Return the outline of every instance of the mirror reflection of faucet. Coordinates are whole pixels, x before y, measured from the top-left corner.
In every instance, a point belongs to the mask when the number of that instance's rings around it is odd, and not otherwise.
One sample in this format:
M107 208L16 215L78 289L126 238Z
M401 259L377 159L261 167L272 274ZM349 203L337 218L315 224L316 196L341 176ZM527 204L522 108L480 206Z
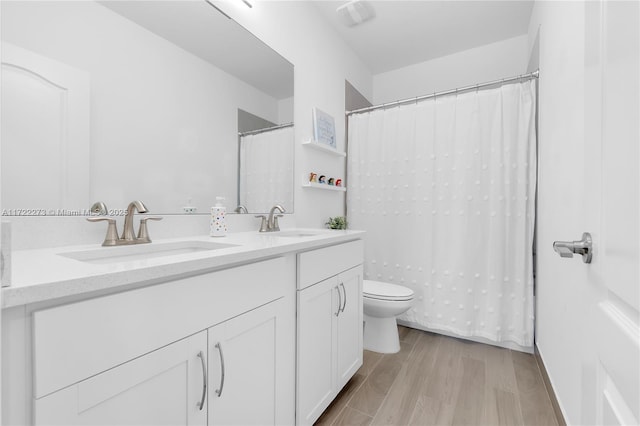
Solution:
M243 205L239 205L234 209L234 213L235 212L239 214L247 214L248 212L247 208Z
M90 217L86 220L91 222L108 221L108 226L106 235L102 246L109 246L127 245L149 243L151 242L148 232L147 225L147 220L162 220L161 217L148 216L141 219L137 236L134 232L133 227L133 217L136 211L139 213L146 213L148 210L142 201L132 201L128 206L124 223L124 227L122 235L118 237L117 225L116 220L111 217ZM97 202L91 207L91 211L100 214L106 214L108 210L103 202Z
M93 204L90 209L90 213L92 214L99 215L108 215L108 210L106 205L104 202L98 201Z

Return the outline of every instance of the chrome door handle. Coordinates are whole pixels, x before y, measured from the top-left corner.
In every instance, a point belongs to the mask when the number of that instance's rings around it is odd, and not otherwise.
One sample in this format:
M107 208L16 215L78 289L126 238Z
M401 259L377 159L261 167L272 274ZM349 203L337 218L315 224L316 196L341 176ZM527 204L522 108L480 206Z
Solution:
M591 263L592 257L592 239L590 233L586 232L582 236L582 240L569 242L567 241L557 241L553 243L553 248L561 257L572 258L574 254L578 254L582 256L584 263Z
M199 404L199 411L203 410L206 398L207 388L207 384L208 380L207 375L207 371L205 363L204 355L202 351L200 351L197 356L201 359L201 362L203 374L203 388L201 400Z
M347 299L346 289L344 285L345 284L341 282L340 285L342 287L344 295L344 299L343 304L341 310L341 312L345 312L344 311L346 307Z
M215 344L215 346L219 352L220 357L221 371L221 377L219 389L215 391L218 397L222 397L221 396L223 390L225 379L225 369L224 358L222 348L220 343L219 342Z
M338 308L336 313L335 314L337 317L340 314L342 305L342 296L340 291L339 286L334 287L337 291L339 299Z

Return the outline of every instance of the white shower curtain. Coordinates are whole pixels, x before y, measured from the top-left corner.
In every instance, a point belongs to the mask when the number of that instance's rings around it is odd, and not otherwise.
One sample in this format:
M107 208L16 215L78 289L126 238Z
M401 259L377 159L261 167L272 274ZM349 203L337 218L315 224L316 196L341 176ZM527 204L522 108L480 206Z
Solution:
M293 164L294 144L293 127L285 127L257 134L242 136L240 142L239 202L251 213L268 212L273 205L280 204L286 209L293 209Z
M351 228L366 230L365 259L365 278L403 285L414 290L414 306L400 318L421 328L440 330L466 337L481 337L497 342L510 341L522 346L532 346L534 318L532 256L536 175L535 82L531 80L496 88L427 100L414 104L353 115L349 118L348 217Z

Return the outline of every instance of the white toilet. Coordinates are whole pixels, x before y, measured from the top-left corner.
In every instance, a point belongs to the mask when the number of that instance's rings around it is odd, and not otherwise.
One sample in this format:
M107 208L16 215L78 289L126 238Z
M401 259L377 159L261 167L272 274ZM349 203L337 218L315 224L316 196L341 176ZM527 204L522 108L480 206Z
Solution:
M401 314L408 310L411 306L414 294L412 290L403 286L371 280L363 280L364 337L363 344L365 349L381 353L395 353L400 350L399 339L396 320L396 316Z

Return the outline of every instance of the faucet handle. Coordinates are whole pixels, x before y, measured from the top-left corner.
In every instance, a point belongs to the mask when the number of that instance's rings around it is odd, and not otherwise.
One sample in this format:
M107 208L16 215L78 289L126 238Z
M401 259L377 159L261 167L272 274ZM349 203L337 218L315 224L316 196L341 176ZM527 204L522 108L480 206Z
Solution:
M108 225L107 232L104 241L102 245L105 246L113 246L117 245L117 242L119 238L118 235L116 221L115 219L108 217L89 217L85 220L92 222L107 221Z
M142 223L144 223L148 220L152 220L159 221L163 219L163 217L155 216L145 216L140 219L141 224Z
M141 243L150 243L151 241L149 237L147 225L147 220L153 220L158 221L163 219L162 217L152 216L148 216L140 219L140 223L139 230L137 235L137 239Z
M284 216L285 215L279 214L278 215L274 215L273 222L272 231L280 231L278 220L278 218L280 218Z
M257 215L254 217L258 218L262 218L260 227L259 232L267 232L268 230L267 221L267 217L264 215Z
M90 210L91 214L100 215L106 215L108 214L108 210L106 205L104 202L98 201L93 204L90 208Z

